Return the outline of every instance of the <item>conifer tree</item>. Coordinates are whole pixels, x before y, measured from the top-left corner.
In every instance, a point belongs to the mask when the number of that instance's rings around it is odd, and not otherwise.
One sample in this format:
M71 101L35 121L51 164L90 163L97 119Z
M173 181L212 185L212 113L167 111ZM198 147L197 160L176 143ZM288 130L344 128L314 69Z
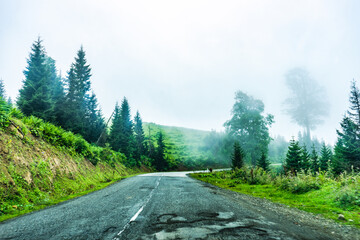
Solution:
M134 119L134 126L135 144L134 157L137 162L137 165L140 165L141 157L142 156L146 154L145 141L145 136L142 123L142 120L138 111L137 111L135 116Z
M310 168L311 164L310 159L310 155L307 150L306 145L304 145L301 149L301 158L302 156L301 165L301 169L305 171L308 171Z
M341 139L338 139L338 140L334 148L334 151L335 153L332 159L331 164L331 168L332 172L336 175L338 175L345 171L346 169L346 164L344 160L344 158L341 154L341 150L342 146Z
M91 70L90 66L87 62L82 45L75 58L75 62L72 64L68 73L67 82L67 93L65 97L63 109L64 113L63 127L68 130L80 134L88 141L94 143L96 142L105 126L104 120L102 116L101 111L98 106L96 96L93 92L91 95L91 83L90 79L91 75Z
M356 85L356 81L352 81L351 87L350 98L349 97L350 105L350 109L348 112L348 114L353 122L358 126L359 129L360 125L360 92ZM357 129L358 131L360 130L358 129Z
M270 170L269 169L270 163L267 158L266 154L263 152L262 152L260 157L257 162L257 166L261 168L266 171Z
M0 79L0 99L1 97L4 101L6 99L5 88L3 79Z
M53 111L52 116L49 116L49 120L51 117L51 122L52 122L59 125L63 125L63 116L64 112L63 105L65 97L64 86L64 84L56 68L55 61L55 60L48 56L46 56L45 59L45 63L48 69L50 76L50 80L51 84L50 86L52 103L53 105Z
M242 168L244 164L244 160L245 154L238 141L235 141L234 144L233 149L233 153L231 157L232 163L232 169L238 168Z
M313 173L317 173L315 172L319 171L319 158L315 148L315 144L314 146L313 144L312 149L310 157L310 168L312 172Z
M110 138L110 145L115 151L119 151L129 157L132 155L133 151L132 146L134 146L133 125L131 118L130 111L130 107L126 98L124 97L120 108L116 104L115 112L109 138Z
M77 53L77 56L75 57L75 61L72 65L68 73L68 90L65 101L66 105L66 117L65 128L76 133L78 133L84 136L85 134L87 121L86 120L86 115L87 111L86 107L90 97L89 92L91 88L90 78L91 76L91 69L86 60L85 55L82 45L80 49Z
M296 174L301 169L302 153L301 149L298 142L293 139L291 141L290 139L290 144L288 148L288 151L286 155L285 164L286 171L290 171L294 174Z
M114 115L112 119L112 124L110 129L109 140L110 145L113 150L118 151L120 150L120 146L122 127L121 119L120 114L120 108L118 104L119 103L116 103L114 111Z
M32 50L27 61L28 66L24 72L25 78L23 85L19 92L19 96L17 100L17 104L21 111L26 115L33 115L37 117L41 118L47 121L52 121L53 112L53 104L51 96L51 79L49 70L46 64L46 55L44 47L42 45L42 41L39 37L32 46Z
M98 106L97 99L95 93L93 93L90 97L87 102L86 109L86 113L85 117L86 123L84 137L86 139L91 143L95 143L100 136L102 132L105 128L105 121Z
M332 153L330 148L325 145L325 143L324 142L320 151L320 155L319 166L322 172L323 171L327 171L331 160L332 158Z
M120 139L119 146L121 147L118 149L128 157L132 154L133 136L133 124L131 118L130 111L130 107L128 102L125 96L121 104L120 113L120 120L121 126Z
M349 101L350 101L350 109L347 114L343 119L340 124L342 130L337 130L338 138L337 144L335 149L335 154L334 158L338 166L342 166L343 170L351 171L352 168L359 172L360 168L360 92L356 85L354 80L351 85L351 89Z
M157 138L157 145L154 162L155 168L159 171L163 171L167 169L167 162L165 158L165 151L166 146L165 146L163 133L160 131Z

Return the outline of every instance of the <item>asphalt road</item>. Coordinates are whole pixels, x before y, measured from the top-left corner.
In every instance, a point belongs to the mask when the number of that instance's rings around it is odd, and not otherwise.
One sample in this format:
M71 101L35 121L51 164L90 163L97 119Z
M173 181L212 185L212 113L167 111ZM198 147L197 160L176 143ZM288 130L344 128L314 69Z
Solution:
M258 209L249 202L237 198L236 194L187 177L184 173L153 173L129 178L104 189L64 203L11 220L0 223L0 239L157 239L332 239L337 238L330 231L314 226L301 226L296 222L279 212Z

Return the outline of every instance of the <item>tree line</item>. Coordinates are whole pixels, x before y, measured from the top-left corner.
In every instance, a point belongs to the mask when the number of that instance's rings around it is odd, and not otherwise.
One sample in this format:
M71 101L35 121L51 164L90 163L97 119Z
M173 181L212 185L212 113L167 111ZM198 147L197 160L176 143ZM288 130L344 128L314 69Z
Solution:
M338 136L336 144L334 148L328 146L324 143L320 144L315 137L313 141L309 141L309 127L305 133L305 137L300 133L298 142L293 138L289 143L283 165L284 172L295 174L300 171L315 173L321 171L326 171L330 172L336 176L343 172L360 172L360 90L352 80L349 101L350 107L340 123L340 129L336 130ZM262 102L239 91L235 97L236 102L233 107L231 119L225 123L227 130L227 134L233 137L233 148L231 156L231 162L232 168L241 168L246 162L253 166L257 166L269 171L268 147L271 140L268 131L273 121L272 115L263 115L264 106ZM311 142L311 149L307 148Z
M151 139L145 139L140 113L137 111L133 120L131 117L129 103L124 96L120 107L117 102L111 120L111 127L107 126L96 96L91 86L91 68L87 61L85 52L82 45L78 51L65 79L60 75L57 69L55 60L48 56L42 43L40 36L32 45L24 75L23 85L16 100L16 104L23 114L27 116L34 116L61 127L65 130L81 135L87 142L98 145L110 147L115 151L125 154L128 166L135 166L139 167L143 165L154 168L160 171L167 169L167 160L165 157L166 147L164 141L163 133L159 133L154 144ZM2 80L0 80L0 97L5 100L5 88Z

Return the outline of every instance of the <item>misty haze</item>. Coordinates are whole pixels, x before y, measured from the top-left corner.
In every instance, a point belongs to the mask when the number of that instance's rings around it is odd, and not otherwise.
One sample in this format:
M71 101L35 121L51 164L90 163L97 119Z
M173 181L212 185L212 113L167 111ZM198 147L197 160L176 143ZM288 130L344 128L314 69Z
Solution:
M359 21L360 1L310 1L260 0L138 1L0 0L0 239L360 239L360 81L360 38Z

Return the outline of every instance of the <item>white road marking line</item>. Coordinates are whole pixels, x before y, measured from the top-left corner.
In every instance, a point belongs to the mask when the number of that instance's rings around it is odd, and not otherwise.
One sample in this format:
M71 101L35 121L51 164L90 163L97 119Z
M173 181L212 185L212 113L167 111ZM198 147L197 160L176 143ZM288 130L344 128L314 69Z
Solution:
M131 222L135 221L138 216L142 211L144 207L145 206L141 207L138 211L130 220L130 222Z
M113 239L114 240L119 240L122 233L127 229L131 222L135 221L139 215L143 210L144 208L150 200L154 192L154 190L156 190L159 185L161 179L163 175L161 175L159 179L158 179L155 187L150 193L147 199L143 205L130 220L123 228Z

